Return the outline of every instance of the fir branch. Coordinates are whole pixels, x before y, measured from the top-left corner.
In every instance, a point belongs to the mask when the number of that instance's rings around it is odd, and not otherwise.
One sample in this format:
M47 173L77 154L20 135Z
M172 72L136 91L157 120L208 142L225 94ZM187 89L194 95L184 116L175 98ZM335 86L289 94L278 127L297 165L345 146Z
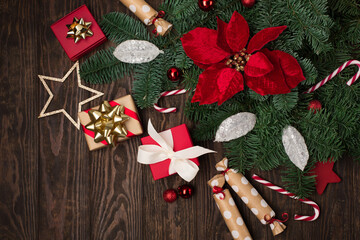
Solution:
M344 145L347 149L353 149L356 144L358 137L356 136L357 132L357 128L359 128L360 116L360 84L354 84L350 87L345 84L345 81L352 75L353 71L350 70L350 75L346 74L340 77L341 80L337 79L322 88L320 92L321 94L320 100L326 103L326 109L332 113L332 120L337 126L338 134L342 141Z
M281 144L281 139L279 136L279 131L274 130L269 128L267 132L254 131L249 133L247 137L248 158L253 162L253 165L262 170L269 170L273 169L277 167L282 163L286 156L282 150L284 148ZM275 133L276 137L273 135Z
M360 35L360 16L356 17L358 18L353 19L349 19L346 26L347 29L345 31L347 32L344 34L348 36L348 40L350 44L355 45L359 48L360 46L360 41L359 43ZM360 11L359 9L358 11Z
M221 123L227 118L233 115L242 111L244 111L245 107L244 105L240 104L234 104L234 101L236 101L236 98L233 98L222 105L215 111L209 111L207 116L201 120L193 132L193 136L196 140L200 140L201 141L213 139L218 128ZM216 102L215 104L212 105L216 105Z
M244 11L245 16L247 16L246 19L253 19L253 21L248 21L249 27L251 30L252 28L254 32L258 32L261 30L265 28L278 26L283 25L283 22L279 18L281 14L280 14L279 10L272 0L264 0L262 1L258 1L252 9L253 11L248 14L247 15L248 11Z
M315 84L317 80L318 74L317 70L313 64L310 59L304 58L296 57L303 71L303 72L305 79L306 80L300 83L302 85L310 85Z
M329 6L330 6L332 10L345 15L352 16L360 16L360 3L356 0L340 0L342 1L336 0L329 0Z
M229 160L229 167L232 168L236 169L244 174L245 170L249 170L254 166L254 162L246 156L248 156L248 151L247 140L246 136L244 137L238 138L232 141L224 143L224 146L226 150L227 150L225 154L226 156Z
M293 193L301 198L306 198L314 191L315 187L315 175L310 175L311 170L314 166L315 162L310 160L309 161L307 165L304 170L305 171L302 171L289 161L287 165L287 169L283 171L282 181L285 183L285 187L288 191Z
M200 105L197 103L191 103L192 95L194 95L190 93L189 95L190 95L186 103L184 113L186 117L194 121L195 122L199 122L206 119L209 116L215 111L217 111L219 107L215 104L204 105Z
M272 100L275 108L276 109L281 111L282 110L287 112L292 110L297 104L298 100L298 92L296 89L291 92L287 94L278 94L274 96L273 96Z
M266 101L269 97L269 95L265 95L263 96L250 89L248 89L248 91L250 98L251 98L256 101Z
M161 60L161 67L162 91L172 90L176 87L178 83L176 82L171 81L167 76L167 73L168 69L175 66L176 56L177 58L176 52L176 48L174 45L172 48L168 49L164 49L164 53L159 59L160 62ZM180 70L181 72L181 67Z
M248 154L248 158L252 159L256 167L263 170L269 170L278 166L286 160L287 156L284 150L281 140L282 131L285 126L290 125L290 116L287 112L279 111L268 101L263 102L258 102L255 106L254 113L255 111L257 119L255 127L247 136L248 141L247 145L249 149Z
M137 40L150 40L149 34L144 24L137 20L123 13L117 12L112 12L103 16L102 20L100 23L100 25L105 34L109 39L118 44L126 40L134 39Z
M187 56L182 46L181 42L179 42L176 46L176 51L175 49L176 54L175 61L175 66L181 69L185 70L191 68L194 64L192 60Z
M137 105L142 109L147 107L151 107L159 98L160 94L162 90L162 70L161 65L162 61L159 61L159 56L158 58L150 62L139 65L135 70L134 76L133 91L133 96Z
M353 160L360 161L360 127L359 127L353 132L354 134L351 140L352 141L349 141L347 145L349 154L355 159ZM359 126L360 125L360 121L359 119L357 126Z
M130 74L134 65L121 62L113 55L114 48L107 48L109 49L99 51L95 54L89 58L83 63L81 64L80 69L80 74L81 78L88 82L93 84L108 83L115 80L123 78L126 75Z
M218 17L224 21L228 23L234 11L236 11L243 15L245 17L250 15L248 15L253 10L244 7L241 1L217 0L216 2L216 6L212 14L212 17L215 21L217 16ZM216 20L215 23L216 25Z
M201 69L198 67L193 65L190 69L184 69L183 72L183 79L182 83L184 84L185 88L189 90L193 90L195 89L198 82L198 79L201 72Z
M184 0L180 1L174 0L166 0L158 9L165 11L167 16L166 19L173 23L174 27L179 34L179 35L175 40L176 40L182 35L194 27L194 24L198 23L199 20L204 18L209 14L205 12L200 11L196 1L190 0Z
M337 126L335 122L331 120L331 114L323 109L314 114L312 111L308 111L299 121L298 124L298 129L305 139L310 155L310 156L318 161L326 161L330 158L333 158L335 162L343 154L345 149L339 136L337 130Z
M196 2L197 1L189 0L184 0L180 1L176 0L165 0L163 4L158 8L164 11L165 11L167 15L169 20L173 20L186 19L191 17L200 11Z
M327 9L327 1L323 0L300 1L294 0L287 0L285 4L285 2L279 6L282 9L283 13L287 18L288 25L290 30L293 34L295 41L302 42L304 38L308 41L316 54L321 54L319 53L330 51L332 48L331 44L328 41L330 33L329 29L333 26L333 22L330 17L326 15Z

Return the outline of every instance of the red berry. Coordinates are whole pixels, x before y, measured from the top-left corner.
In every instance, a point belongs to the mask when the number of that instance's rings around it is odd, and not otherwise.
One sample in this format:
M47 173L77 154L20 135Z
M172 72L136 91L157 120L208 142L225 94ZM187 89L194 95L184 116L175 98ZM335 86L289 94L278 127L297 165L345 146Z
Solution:
M312 110L314 113L318 113L316 112L322 109L322 105L320 101L318 100L313 100L311 101L310 101L308 106L308 110Z

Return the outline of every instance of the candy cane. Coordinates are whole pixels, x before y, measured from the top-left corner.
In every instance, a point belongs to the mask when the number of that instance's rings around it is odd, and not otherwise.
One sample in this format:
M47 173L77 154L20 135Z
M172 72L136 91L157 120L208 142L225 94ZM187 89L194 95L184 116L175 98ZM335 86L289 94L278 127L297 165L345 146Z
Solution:
M294 220L305 221L312 221L316 220L319 216L320 212L320 209L318 205L314 202L306 198L305 199L301 199L297 196L295 194L291 193L280 187L275 185L270 182L263 179L255 174L253 174L252 178L258 182L273 190L289 197L300 201L304 203L313 207L314 211L314 215L312 216L304 216L295 214L294 216Z
M349 60L342 65L332 73L324 79L309 89L305 92L303 93L309 93L313 92L322 86L326 83L333 78L347 67L347 66L352 65L356 65L359 67L359 71L351 78L348 80L347 85L350 86L360 77L360 61L354 60Z
M185 89L181 89L179 90L175 90L162 92L160 95L160 98L163 97L175 95L183 94L187 92L187 90ZM162 113L170 113L175 112L177 111L176 107L163 108L158 106L156 102L154 105L155 110L156 110Z

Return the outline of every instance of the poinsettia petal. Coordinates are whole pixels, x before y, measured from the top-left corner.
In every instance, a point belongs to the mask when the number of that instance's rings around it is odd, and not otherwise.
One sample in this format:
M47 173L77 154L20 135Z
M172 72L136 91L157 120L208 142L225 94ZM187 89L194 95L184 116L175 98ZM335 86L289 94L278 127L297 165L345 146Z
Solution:
M280 60L277 54L272 52L267 49L262 49L261 51L269 60L273 66L273 70L267 74L259 77L254 77L250 76L245 73L245 78L247 86L257 93L261 95L266 95L270 94L271 95L289 93L291 90L286 83L284 75L280 65Z
M194 61L194 64L198 66L199 68L204 69L205 69L212 65L213 64L205 64L199 63Z
M210 95L203 95L202 91L204 90L204 86L208 85L207 84L204 78L201 82L199 78L199 81L194 94L191 100L192 103L199 102L200 102L200 105L205 104L209 104L213 103L217 101L217 93L216 91L217 89L214 90L214 95L208 96Z
M226 67L225 63L217 63L219 64L214 64L209 67L199 75L199 78L195 93L192 99L192 102L200 102L200 105L205 104L210 104L215 102L218 100L219 92L217 86L217 79L219 74L224 67Z
M217 31L208 28L198 27L184 35L181 39L184 50L187 55L194 61L203 64L210 64L217 63L221 61L230 54L218 47L216 43L217 37Z
M217 45L223 49L225 51L229 53L233 52L232 51L229 46L226 39L226 33L228 24L223 21L219 18L217 16Z
M201 98L201 89L203 88L196 88L195 92L191 100L192 103L199 102L200 102Z
M269 42L274 40L278 38L278 36L288 27L286 26L279 26L277 27L272 27L264 29L260 31L251 38L248 45L247 51L248 53L252 53L255 51L259 50Z
M250 57L249 61L246 63L244 71L246 75L253 77L259 77L264 75L268 73L273 70L273 66L268 58L263 53L259 52L256 53Z
M202 91L204 87L205 85L206 87L207 82L205 78L200 78L201 74L200 74L197 85L195 91L194 95L193 96L191 101L192 103L196 102L200 102L202 98ZM210 80L211 82L211 79ZM215 80L214 81L215 83Z
M295 88L301 81L305 80L302 69L297 61L294 57L287 53L279 50L273 50L274 54L278 54L277 55L280 61L280 65L282 70L285 77L286 82L290 89Z
M238 52L243 49L246 45L248 41L249 37L249 29L247 21L246 21L242 15L235 11L232 16L228 25L226 33L226 39L229 46L233 51L234 52Z
M234 69L230 68L226 68L221 71L217 80L217 84L219 89L219 93L220 95L218 101L218 105L220 105L224 102L232 97L237 93L243 90L244 88L244 84L243 75L239 72Z

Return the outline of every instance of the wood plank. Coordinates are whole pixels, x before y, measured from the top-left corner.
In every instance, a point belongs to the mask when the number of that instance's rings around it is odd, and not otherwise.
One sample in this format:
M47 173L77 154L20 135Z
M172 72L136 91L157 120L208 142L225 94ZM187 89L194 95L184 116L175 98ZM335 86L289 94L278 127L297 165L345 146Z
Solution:
M0 6L1 24L0 38L1 44L0 53L1 59L0 70L1 74L0 95L0 123L1 127L0 148L0 188L2 193L0 197L0 239L36 239L38 235L37 211L38 197L38 152L39 140L37 114L39 110L37 93L39 88L39 83L35 79L37 57L36 42L36 30L34 13L37 6L36 2L31 3L28 1L21 0L17 1L1 1Z
M40 129L39 168L39 216L39 239L89 239L91 234L90 227L89 164L89 152L82 132L77 130L63 114L46 117L39 120ZM80 1L41 1L37 9L38 15L38 50L40 48L38 74L55 77L62 78L74 63L70 61L50 28L53 23L81 5ZM54 98L48 109L50 111L63 108L76 119L78 102L88 98L91 94L78 88L76 78L73 73L63 84L47 81L48 85L54 94ZM44 88L40 85L40 100L38 104L42 107L49 97ZM91 105L83 105L86 110Z
M223 157L224 151L221 144L209 142L194 142L218 152L200 157L200 171L192 184L196 191L191 199L179 199L170 205L162 200L162 192L169 188L176 188L185 182L177 175L154 181L149 166L139 164L136 160L137 149L140 144L140 137L134 137L116 147L89 152L82 131L78 131L64 116L58 115L38 120L37 116L48 97L36 74L62 77L73 64L68 58L50 29L50 25L82 4L86 4L99 23L103 14L113 11L121 11L133 16L119 1L110 0L64 1L49 0L37 1L12 0L0 3L1 21L1 83L0 99L1 133L0 142L0 188L2 192L0 199L0 239L155 239L233 239L212 199L211 190L206 181L218 173L214 166ZM322 196L314 193L311 197L321 208L320 218L314 222L299 222L292 219L294 213L311 215L313 211L311 207L272 191L251 180L251 174L255 173L281 186L281 169L265 172L254 170L245 175L278 215L287 211L291 219L286 223L287 229L275 239L359 239L360 214L358 193L360 176L357 172L360 163L346 157L335 164L334 170L342 179L342 183L330 184ZM161 114L150 108L139 112L144 130L150 118L158 132L186 122L190 130L195 126L183 114L186 96L180 95L160 100L162 106L177 106L179 111L174 114ZM64 84L48 83L56 95L48 110L64 107L72 116L76 116L76 103L90 96L88 92L78 89L73 75ZM133 79L129 76L110 84L100 85L86 85L105 93L104 97L85 105L84 109L97 105L104 99L111 100L130 93ZM235 201L254 239L274 239L268 226L263 226L238 197L232 192ZM163 0L147 0L155 9ZM109 42L96 50L113 45Z

